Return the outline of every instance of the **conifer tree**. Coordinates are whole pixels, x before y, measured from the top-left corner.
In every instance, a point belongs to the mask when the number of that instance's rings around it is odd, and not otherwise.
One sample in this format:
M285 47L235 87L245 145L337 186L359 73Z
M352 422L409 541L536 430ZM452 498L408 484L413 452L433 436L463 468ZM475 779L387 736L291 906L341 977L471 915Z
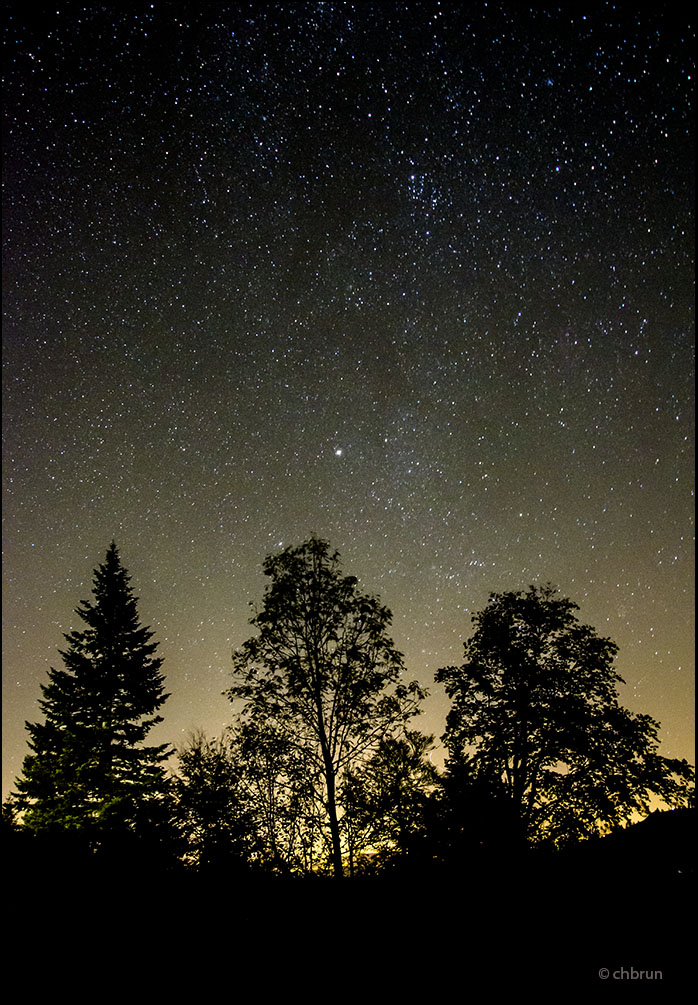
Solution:
M158 711L167 698L152 631L140 625L136 600L113 541L103 562L94 573L93 602L82 601L76 612L86 627L64 635L69 647L60 652L65 669L50 669L39 704L46 720L42 723L26 723L31 753L24 759L22 775L17 781L14 799L23 827L38 834L73 834L85 839L87 846L94 850L116 834L135 833L152 823L166 786L163 762L171 753L167 745L143 746L143 742L152 727L163 720Z

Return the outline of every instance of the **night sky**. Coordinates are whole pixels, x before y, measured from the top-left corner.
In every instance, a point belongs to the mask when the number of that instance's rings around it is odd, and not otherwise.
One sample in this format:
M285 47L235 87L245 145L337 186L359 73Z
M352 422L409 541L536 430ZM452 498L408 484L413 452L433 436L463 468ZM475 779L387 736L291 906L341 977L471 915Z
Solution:
M448 703L432 678L437 667L461 661L462 645L489 593L551 581L580 606L579 618L618 643L622 704L660 719L663 753L693 760L693 395L694 269L693 26L684 15L599 3L561 12L554 4L432 3L141 4L101 6L6 4L4 159L4 462L3 795L7 795L27 750L24 722L42 720L36 701L81 600L91 596L92 574L114 538L138 598L141 620L155 631L170 696L152 740L180 744L197 726L216 736L230 720L231 651L251 634L249 604L263 597L263 557L317 533L341 552L343 569L393 610L393 637L409 671L432 691L418 726L440 736Z

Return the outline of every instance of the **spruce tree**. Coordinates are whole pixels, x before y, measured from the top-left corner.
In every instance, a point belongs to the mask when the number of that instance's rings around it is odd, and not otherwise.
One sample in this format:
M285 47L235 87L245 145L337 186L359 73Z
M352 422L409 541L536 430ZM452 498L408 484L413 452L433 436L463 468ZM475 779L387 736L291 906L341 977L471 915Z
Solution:
M94 573L93 602L82 601L76 612L86 627L64 635L69 647L60 653L65 669L50 669L39 704L46 720L42 723L26 723L31 753L24 759L22 776L17 780L15 801L24 828L39 834L80 836L91 850L151 828L154 818L162 815L161 801L167 787L163 762L171 753L167 745L147 746L142 744L151 728L163 720L158 711L168 697L160 670L163 660L154 655L157 648L151 630L140 626L136 600L113 541L103 562Z

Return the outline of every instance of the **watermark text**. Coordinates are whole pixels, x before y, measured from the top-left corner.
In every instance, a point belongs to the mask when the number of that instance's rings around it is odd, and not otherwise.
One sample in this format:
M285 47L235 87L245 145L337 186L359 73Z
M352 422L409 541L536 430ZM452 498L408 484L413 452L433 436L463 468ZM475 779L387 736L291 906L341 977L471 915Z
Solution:
M634 967L621 967L616 969L600 968L598 972L599 978L603 980L663 980L663 974L661 970L653 970L637 969Z

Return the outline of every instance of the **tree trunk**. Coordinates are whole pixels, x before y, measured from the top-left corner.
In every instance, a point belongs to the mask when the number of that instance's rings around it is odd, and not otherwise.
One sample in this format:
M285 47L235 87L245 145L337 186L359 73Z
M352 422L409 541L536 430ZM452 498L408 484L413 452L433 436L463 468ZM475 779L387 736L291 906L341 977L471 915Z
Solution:
M320 690L316 687L315 703L317 718L317 730L323 758L327 796L327 809L328 813L332 846L332 864L335 878L343 878L343 868L339 824L337 815L335 766L333 760L324 720L322 697ZM321 678L318 672L316 679Z
M332 843L332 864L335 878L343 878L343 868L341 848L341 843L336 803L334 766L325 758L326 769L327 805Z

